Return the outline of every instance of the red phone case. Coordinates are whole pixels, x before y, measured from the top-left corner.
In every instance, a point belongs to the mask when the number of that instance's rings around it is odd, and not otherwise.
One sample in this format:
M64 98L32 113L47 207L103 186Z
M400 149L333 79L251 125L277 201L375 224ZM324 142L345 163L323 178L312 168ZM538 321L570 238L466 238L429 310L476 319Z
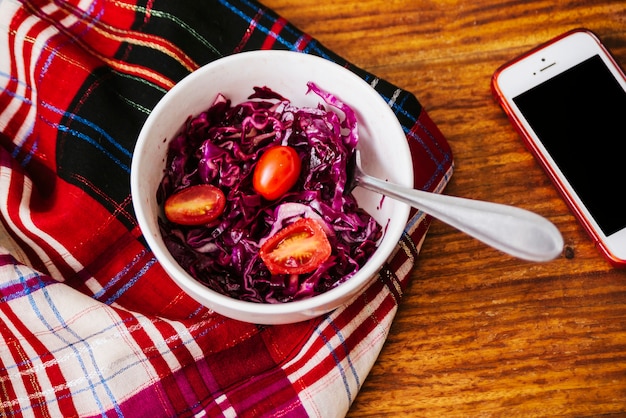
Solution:
M592 31L582 28L577 28L562 34L534 48L501 66L497 69L492 77L491 84L492 93L496 101L502 108L513 126L523 140L527 148L533 155L548 175L565 201L568 206L602 254L613 266L622 268L626 267L626 261L615 257L596 234L592 226L583 213L577 204L571 197L549 163L537 148L519 119L516 116L505 99L497 83L498 75L505 69L519 61L556 42L565 37L577 32L585 32L593 36L596 41L617 68L621 69L623 78L624 76L623 71L621 67L606 48Z

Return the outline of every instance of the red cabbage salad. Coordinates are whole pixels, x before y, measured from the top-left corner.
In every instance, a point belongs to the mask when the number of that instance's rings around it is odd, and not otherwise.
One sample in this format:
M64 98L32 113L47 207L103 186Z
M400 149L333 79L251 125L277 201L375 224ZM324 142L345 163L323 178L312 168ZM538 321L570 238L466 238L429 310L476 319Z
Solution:
M218 94L212 105L198 116L188 118L181 130L169 145L166 169L157 193L158 204L165 206L166 217L159 220L161 232L168 249L180 265L193 277L215 291L241 300L266 303L277 303L303 299L322 293L349 279L361 268L376 249L383 232L377 221L359 207L353 195L346 189L348 165L358 141L356 113L337 97L309 82L307 94L314 93L322 99L316 107L296 107L286 98L266 87L256 87L247 100L235 105L224 95ZM197 219L199 211L210 216ZM289 184L273 185L287 180ZM167 215L168 206L174 215Z

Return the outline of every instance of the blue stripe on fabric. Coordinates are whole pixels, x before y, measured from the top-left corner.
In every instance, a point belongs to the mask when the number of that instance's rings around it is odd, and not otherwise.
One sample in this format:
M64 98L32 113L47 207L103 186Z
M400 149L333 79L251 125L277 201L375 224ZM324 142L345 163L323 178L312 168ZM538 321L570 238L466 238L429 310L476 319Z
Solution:
M69 42L62 42L64 43L60 43L58 47L51 50L52 51L44 62L43 66L42 64L42 69L38 78L40 82L47 73L51 65L53 60L56 56L56 53L60 47L61 47L68 43ZM49 41L47 40L44 44L42 50L49 50Z
M70 119L75 120L87 126L103 136L107 141L126 156L132 158L132 153L126 149L104 130L90 121L75 114L64 111L42 101L41 105L47 109ZM71 134L86 141L100 151L106 156L113 161L125 171L130 173L130 167L104 148L95 140L91 137L76 130L71 129L67 126L54 123L50 121L44 121L49 125L60 130ZM17 99L30 106L34 105L33 101L25 97L5 89L0 90L13 98ZM16 149L12 151L14 159L21 149L21 144L16 144ZM11 78L5 73L0 72L1 75ZM36 143L30 154L36 150ZM24 160L21 165L25 165ZM32 128L28 132L32 132Z
M198 307L186 318L188 319L192 319L197 316L200 312L202 312L205 308L202 304L198 304Z
M307 53L313 53L334 62L334 60L326 53L321 48L318 41L315 39L311 39L310 41L302 51L302 52Z
M118 290L115 294L105 301L105 304L109 305L113 303L118 299L139 280L149 269L151 267L157 262L156 258L152 258L142 267L140 271L131 278L122 288Z
M330 342L323 334L318 326L315 331L322 340L327 347L334 361L343 382L348 399L349 403L352 403L352 395L346 372L342 365L338 355ZM326 320L332 327L334 331L338 328L333 325L330 315L326 315ZM348 358L347 351L346 353L346 358ZM348 360L351 367L351 362ZM342 340L341 336L338 337Z
M36 137L28 153L24 157L19 164L23 167L26 167L32 159L38 148L39 139L40 138ZM23 141L21 142L20 146L16 146L16 147L12 153L12 157L16 160L19 153L22 149L22 146L26 138L28 138L33 131L34 127L35 126L31 125L26 136L25 136Z
M345 350L346 354L346 360L352 373L357 385L357 387L361 387L360 379L357 371L352 362L349 354L350 350L346 343L345 339L343 336L342 330L335 324L335 322L330 319L330 316L327 316L326 320L335 332L340 341L341 345Z
M266 35L271 35L279 43L287 47L289 50L300 51L297 47L296 43L289 42L279 34L273 33L270 28L259 24L259 22L254 19L254 15L245 13L245 12L231 3L225 0L219 0L221 4L227 8L236 15L240 17L247 22L255 21L256 25L255 28ZM318 47L318 44L313 38L302 52L308 52L313 51L317 54L327 59L332 61L329 55L323 50ZM292 29L289 24L282 28L290 34L295 35L299 37L300 32ZM253 10L258 10L258 5L244 0L240 2Z
M58 51L66 46L66 45L75 43L75 39L79 37L83 37L94 26L93 21L100 21L100 19L104 14L104 8L101 8L100 13L92 19L80 19L83 20L89 20L90 22L81 33L74 37L68 37L66 41L59 43L57 47L51 48L48 47L49 43L49 38L45 43L41 51L49 51L50 53L48 57L45 61L39 76L39 81L41 81L46 74L53 60L57 55ZM86 12L81 14L82 17L90 17L93 10L94 10L96 2L91 3L89 8Z
M413 217L409 219L403 233L407 238L411 239L411 235L407 232L413 228L415 224L420 223L427 214L420 209L418 209L416 213ZM441 184L447 184L451 177L453 166L449 166L451 167L444 173Z
M422 139L411 130L412 126L407 126L402 124L403 131L409 138L415 140L422 148L434 163L435 163L436 169L424 186L426 189L430 189L440 174L446 174L446 164L450 162L451 155L446 152L442 152L444 157L441 161L435 156L430 147L426 146ZM389 104L396 115L401 115L409 120L413 126L420 121L413 115L406 110L404 106L409 96L408 92L402 91L401 99ZM385 95L381 94L381 96L387 103L391 103L391 98ZM427 132L429 131L420 124L424 131ZM430 135L432 139L435 136Z
M29 106L33 106L33 102L31 100L19 95L12 91L0 87L0 91L12 98L17 99L21 101ZM16 144L16 148L13 150L11 155L14 160L17 160L17 157L26 138L30 137L33 131L33 125L31 124L23 140ZM24 82L4 72L0 71L0 76L2 76L8 80L24 87L27 89L31 87ZM29 153L20 163L21 167L25 167L32 157Z
M446 169L445 164L450 161L450 156L446 153L443 161L441 161L437 158L436 158L431 149L424 144L423 140L410 129L406 128L405 131L406 135L415 141L420 144L430 158L430 160L434 162L436 166L436 170L432 173L429 180L425 183L424 188L428 190L432 187L434 183L438 178L440 174L445 174Z
M404 104L405 106L406 101L409 97L409 95L404 93L404 92L405 91L401 90L403 94L401 95L400 100L395 100L397 101L393 104L397 104L398 107L402 109L405 109Z
M124 147L102 128L89 120L82 117L76 114L64 111L54 106L50 105L46 103L42 103L42 106L62 116L72 120L77 121L83 124L92 129L103 136L106 140L124 155L128 157L132 157L132 152L128 150Z
M91 145L102 153L119 166L124 172L130 173L130 167L117 158L89 136L82 133L76 130L70 128L64 125L54 123L47 121L51 126L62 132L68 133L78 138L83 140Z
M408 220L402 235L404 239L409 238L410 240L411 236L409 232L409 231L413 230L412 229L417 223L421 222L426 215L427 214L420 209L417 209L417 211L415 215Z
M115 397L97 365L93 352L88 343L69 327L60 313L45 286L41 291L48 306L61 326L77 340L72 342L60 335L47 320L40 310L32 294L29 297L30 304L34 312L43 325L47 327L53 336L54 335L72 350L89 385L89 389L103 417L106 416L106 411L96 390L96 386L93 382L87 369L80 352L76 346L76 342L82 342L85 349L88 353L93 366L100 379L100 383L106 392L110 400L119 416L123 416L122 412ZM17 275L24 281L24 277L16 266L14 270ZM34 277L41 277L34 273L33 273Z
M32 293L37 291L50 284L45 282L37 277L32 278L28 279L24 279L20 278L16 280L12 280L4 283L1 289L5 289L16 288L21 287L22 290L17 290L11 289L9 293L1 298L0 299L0 303L6 303L19 298L30 295Z
M94 299L98 299L101 297L130 271L148 251L147 249L144 249L131 260L131 263L127 265L120 271L100 290L93 295Z

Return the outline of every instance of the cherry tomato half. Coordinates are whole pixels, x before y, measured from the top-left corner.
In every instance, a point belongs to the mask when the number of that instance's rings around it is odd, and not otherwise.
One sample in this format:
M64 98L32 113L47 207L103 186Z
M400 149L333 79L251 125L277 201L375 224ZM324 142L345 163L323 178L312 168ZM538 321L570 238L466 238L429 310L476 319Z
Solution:
M302 218L280 230L266 241L260 249L260 256L272 274L300 274L312 272L331 255L331 247L326 235L318 221L308 218Z
M276 200L292 188L299 178L301 167L301 160L295 149L289 146L281 146L272 147L266 150L261 156L254 170L253 177L253 187L257 193L269 200Z
M167 199L164 205L164 209L167 219L174 223L185 225L200 225L205 224L215 219L222 214L224 209L226 200L222 191L218 188L212 185L206 184L200 184L186 188L174 194Z

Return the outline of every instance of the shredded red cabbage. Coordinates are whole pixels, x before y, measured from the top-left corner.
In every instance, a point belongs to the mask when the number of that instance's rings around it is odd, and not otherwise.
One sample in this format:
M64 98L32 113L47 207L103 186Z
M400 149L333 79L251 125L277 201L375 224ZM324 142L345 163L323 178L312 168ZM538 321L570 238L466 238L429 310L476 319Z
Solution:
M308 89L321 97L327 106L321 103L315 108L296 107L288 100L267 87L256 87L247 101L233 106L229 99L220 94L208 110L187 120L182 130L170 143L166 170L157 194L158 203L162 204L168 196L184 188L201 183L210 183L220 188L227 197L226 207L221 217L210 224L197 227L182 226L160 219L161 232L169 250L181 266L195 278L218 292L243 300L270 303L302 299L327 291L353 276L375 250L383 228L368 214L359 208L353 195L345 191L347 179L347 164L355 149L358 141L356 116L353 110L333 95L321 89L313 83L308 83ZM293 277L289 275L271 275L259 256L259 247L272 234L301 217L312 217L321 221L333 249L330 257L313 272ZM278 201L268 202L252 189L252 175L256 162L265 149L275 145L289 145L297 151L302 161L302 169L297 184Z

